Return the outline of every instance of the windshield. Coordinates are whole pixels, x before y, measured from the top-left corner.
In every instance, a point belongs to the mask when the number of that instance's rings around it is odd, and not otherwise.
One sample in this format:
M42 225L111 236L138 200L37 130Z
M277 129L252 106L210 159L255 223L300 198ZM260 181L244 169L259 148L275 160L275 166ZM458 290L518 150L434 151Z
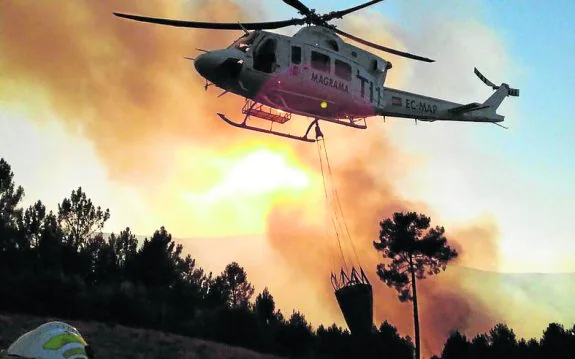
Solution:
M250 32L252 33L245 34L229 46L229 48L235 48L240 50L244 52L247 52L250 46L254 41L256 37L256 32Z

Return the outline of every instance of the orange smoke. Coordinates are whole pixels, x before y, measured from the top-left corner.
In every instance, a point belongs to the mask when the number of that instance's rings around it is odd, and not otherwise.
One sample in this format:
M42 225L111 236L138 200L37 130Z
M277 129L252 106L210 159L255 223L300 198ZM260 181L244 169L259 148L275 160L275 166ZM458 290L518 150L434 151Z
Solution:
M499 230L495 218L489 216L479 218L476 222L468 225L462 228L453 228L451 236L456 239L454 246L460 254L455 262L469 267L491 271L498 271L500 263L500 258L497 240L499 237Z
M152 16L179 17L192 13L200 19L226 21L235 21L248 18L235 3L229 0L195 1L193 5L178 5L174 2L121 3L108 0L95 2L61 1L57 3L32 1L10 2L3 5L0 24L0 38L3 45L2 59L3 87L0 91L7 93L15 80L29 89L39 88L55 111L73 132L79 131L93 142L99 155L105 160L111 177L117 180L134 181L151 186L159 184L171 168L172 143L189 141L195 144L209 143L213 146L229 146L247 136L241 131L233 130L216 118L216 111L228 112L234 116L242 101L233 96L224 96L216 101L214 91L204 96L203 81L196 73L192 62L183 56L195 57L199 52L195 48L211 49L226 46L242 32L211 31L165 27L125 20L113 16L112 11L130 12Z

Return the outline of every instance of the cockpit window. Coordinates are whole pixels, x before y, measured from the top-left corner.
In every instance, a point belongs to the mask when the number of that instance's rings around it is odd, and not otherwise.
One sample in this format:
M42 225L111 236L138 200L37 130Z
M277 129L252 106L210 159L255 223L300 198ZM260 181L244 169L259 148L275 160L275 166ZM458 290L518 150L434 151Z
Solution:
M233 44L228 47L230 48L235 48L240 50L244 52L246 52L253 43L256 37L256 32L252 32L248 34L245 34L235 41L234 42Z

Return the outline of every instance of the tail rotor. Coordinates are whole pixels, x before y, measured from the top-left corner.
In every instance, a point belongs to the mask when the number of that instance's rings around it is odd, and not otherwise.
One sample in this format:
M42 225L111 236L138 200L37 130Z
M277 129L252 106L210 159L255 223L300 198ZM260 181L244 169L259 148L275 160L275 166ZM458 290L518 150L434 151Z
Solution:
M504 83L500 86L495 85L494 83L489 80L482 74L481 74L477 68L474 68L474 73L488 86L495 90L499 89L501 87L507 87L508 91L507 95L510 96L519 97L519 89L511 88L508 84Z

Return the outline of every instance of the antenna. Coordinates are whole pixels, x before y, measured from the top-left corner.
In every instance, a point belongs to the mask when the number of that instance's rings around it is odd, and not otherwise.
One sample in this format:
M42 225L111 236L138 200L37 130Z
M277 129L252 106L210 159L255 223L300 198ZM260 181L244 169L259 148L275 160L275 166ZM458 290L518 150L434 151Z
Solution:
M238 24L244 32L246 34L244 35L249 35L248 29L247 31L246 29L238 20Z

